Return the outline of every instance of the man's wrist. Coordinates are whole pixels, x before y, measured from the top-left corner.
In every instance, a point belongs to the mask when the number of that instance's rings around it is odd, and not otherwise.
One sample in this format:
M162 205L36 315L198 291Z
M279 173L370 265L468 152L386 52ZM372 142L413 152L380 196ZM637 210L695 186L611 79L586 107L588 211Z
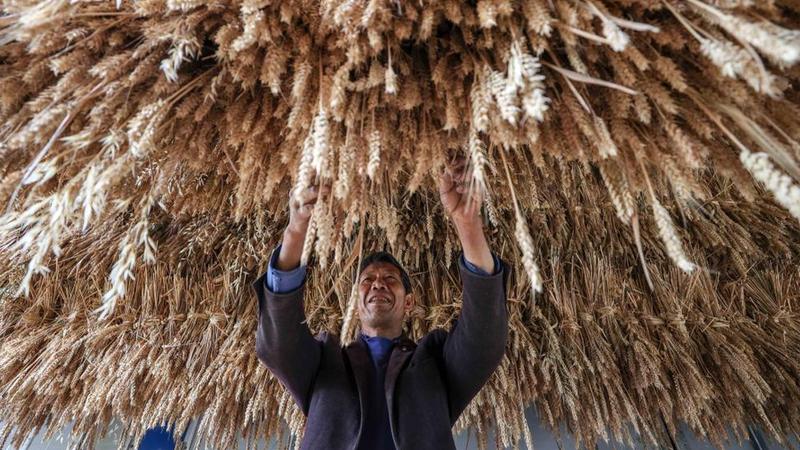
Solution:
M293 270L299 266L307 228L300 228L294 224L290 224L285 229L283 235L280 252L276 262L275 268L282 271Z
M305 240L305 236L307 232L309 226L308 222L301 224L291 223L291 221L284 231L284 239L299 240Z
M478 235L483 234L483 225L479 217L476 219L454 219L453 221L457 232L460 237L469 237Z

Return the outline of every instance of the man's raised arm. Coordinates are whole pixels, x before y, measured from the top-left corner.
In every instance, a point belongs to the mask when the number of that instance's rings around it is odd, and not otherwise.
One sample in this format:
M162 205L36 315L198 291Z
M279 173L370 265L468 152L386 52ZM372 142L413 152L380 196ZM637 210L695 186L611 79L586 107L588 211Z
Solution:
M484 233L480 214L481 200L480 191L469 196L465 185L464 160L457 159L446 168L439 181L440 198L445 211L454 223L463 251L459 261L459 267L463 288L463 302L459 317L448 334L443 347L443 355L447 384L451 424L455 421L471 400L480 390L500 363L505 352L508 332L505 285L509 270L503 261L491 252Z
M316 187L311 187L297 196L292 195L290 201L290 221L284 232L281 244L273 251L266 271L252 285L258 300L258 325L256 333L256 352L258 357L287 389L307 416L310 403L310 396L314 380L318 371L321 357L321 343L313 337L305 321L303 301L305 274L305 266L300 265L302 250L312 211L319 194L324 194L330 189L324 186L318 193Z

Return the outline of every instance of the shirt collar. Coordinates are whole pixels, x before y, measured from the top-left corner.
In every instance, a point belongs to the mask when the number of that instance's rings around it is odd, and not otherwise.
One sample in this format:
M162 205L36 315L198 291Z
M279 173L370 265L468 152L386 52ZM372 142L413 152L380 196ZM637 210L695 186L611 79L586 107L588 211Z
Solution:
M367 342L371 342L383 340L388 340L395 344L400 342L405 337L405 333L401 332L401 334L394 338L388 338L381 336L369 336L365 334L359 330L359 337Z

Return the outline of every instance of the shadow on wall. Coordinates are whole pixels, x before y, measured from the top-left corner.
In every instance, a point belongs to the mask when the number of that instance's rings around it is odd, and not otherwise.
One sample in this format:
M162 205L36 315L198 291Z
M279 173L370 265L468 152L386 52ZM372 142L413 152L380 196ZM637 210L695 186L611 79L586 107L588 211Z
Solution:
M575 438L562 426L560 432L560 440L547 428L540 423L536 411L530 407L525 413L530 426L535 450L558 450L575 448ZM52 440L42 441L43 431L25 442L19 450L65 450L70 447L68 437L72 427L67 427ZM175 443L168 429L160 427L149 431L137 450L174 450ZM750 439L740 443L731 440L725 448L732 450L776 450L784 448L776 442L767 439L756 429L752 429ZM698 439L685 424L680 429L674 446L679 449L696 450L711 450L715 448L709 442ZM117 450L117 437L122 427L117 422L111 429L109 435L95 446L95 450ZM461 433L455 437L456 447L461 450L478 450L474 434ZM183 433L182 440L192 448L204 448L195 439L196 421ZM258 449L267 449L272 450L286 447L274 441L267 442L263 441L258 444ZM627 448L615 442L610 443L601 443L597 448L601 450ZM490 431L488 448L495 448L495 435ZM794 436L789 443L790 448L800 448L800 444ZM240 440L238 449L246 449L244 441ZM529 450L523 443L520 448ZM133 450L134 446L130 445L128 449ZM3 450L12 450L11 446ZM636 447L645 448L644 444Z

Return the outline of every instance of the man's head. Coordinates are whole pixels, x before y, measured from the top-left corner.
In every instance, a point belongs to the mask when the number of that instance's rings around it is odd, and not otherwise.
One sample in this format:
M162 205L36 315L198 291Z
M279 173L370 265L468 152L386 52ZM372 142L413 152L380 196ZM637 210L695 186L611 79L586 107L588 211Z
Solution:
M394 337L400 333L405 318L414 306L414 301L411 284L408 275L397 260L390 254L386 252L377 252L369 255L363 260L359 268L359 274L357 279L359 296L358 310L362 331L370 335L380 334L389 334L385 337Z

